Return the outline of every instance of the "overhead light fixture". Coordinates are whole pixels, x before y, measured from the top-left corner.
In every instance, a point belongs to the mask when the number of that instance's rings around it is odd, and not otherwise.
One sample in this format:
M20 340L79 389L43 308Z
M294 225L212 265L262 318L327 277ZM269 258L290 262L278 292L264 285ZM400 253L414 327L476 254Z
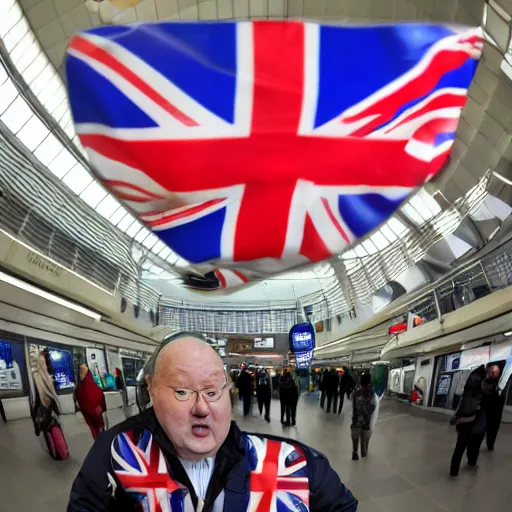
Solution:
M47 300L77 312L94 319L96 321L101 321L101 314L84 307L60 297L28 283L9 274L0 271L0 281L1 281L33 294Z
M508 337L512 336L512 331L508 331L502 334L505 336Z

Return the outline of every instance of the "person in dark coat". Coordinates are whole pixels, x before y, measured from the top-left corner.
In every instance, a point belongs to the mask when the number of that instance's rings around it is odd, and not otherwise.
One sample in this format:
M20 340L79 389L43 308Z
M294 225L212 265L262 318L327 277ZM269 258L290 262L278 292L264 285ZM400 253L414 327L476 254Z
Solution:
M487 447L489 451L493 451L496 439L501 423L505 401L505 396L499 393L498 387L500 371L498 365L493 365L488 368L486 378L483 384L483 390L482 407L485 411L486 417L486 429L485 434Z
M243 403L243 415L248 416L250 412L251 408L252 397L253 389L253 378L247 370L246 365L242 365L242 370L239 376L238 380L238 384L239 396Z
M377 400L371 384L371 377L369 373L363 373L360 379L360 386L354 391L353 402L353 412L351 428L351 434L353 445L352 460L356 461L359 460L359 443L361 446L361 455L363 458L367 456L369 443L372 433L372 421L377 405Z
M326 394L326 383L328 379L329 371L328 369L325 369L320 379L319 388L319 389L321 393L320 406L323 410L325 406Z
M271 394L271 390L270 377L265 369L258 371L256 377L256 381L257 385L256 390L260 417L263 413L263 406L265 409L265 420L270 423L270 412Z
M331 370L327 376L326 386L327 404L327 413L331 413L331 405L334 405L333 412L336 413L337 405L337 396L339 384L339 378L337 373L335 369L331 369Z
M285 368L279 382L279 393L281 405L281 423L286 426L295 425L295 418L292 418L292 406L295 398L296 386L292 375L289 369Z
M486 375L485 365L481 365L470 374L464 387L463 393L454 417L451 419L451 423L456 425L457 433L457 442L451 459L450 476L457 476L459 472L461 460L467 450L468 464L471 468L476 467L479 453L479 449L482 439L482 435L485 431L486 425L485 411L481 408L483 392L482 385Z
M249 434L240 430L231 417L230 384L218 354L197 335L185 334L181 337L160 345L146 367L153 407L101 434L89 452L72 486L67 512L134 512L148 509L148 501L152 510L171 510L246 512L252 510L290 512L298 510L313 512L356 512L358 503L322 454L295 440L262 434Z
M347 367L343 367L343 372L340 377L339 382L339 399L338 414L341 414L343 408L345 395L349 397L355 386L355 383L352 377L349 373Z

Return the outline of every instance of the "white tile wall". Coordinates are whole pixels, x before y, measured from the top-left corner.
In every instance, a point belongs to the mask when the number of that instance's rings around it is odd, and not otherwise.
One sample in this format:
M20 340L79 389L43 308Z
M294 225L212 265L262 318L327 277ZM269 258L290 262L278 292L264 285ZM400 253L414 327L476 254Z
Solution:
M36 5L42 2L44 0L18 0L20 5L24 11L26 11L30 9Z
M54 5L56 10L58 14L63 14L75 8L84 3L84 0L53 0Z
M409 0L410 3L419 9L429 14L433 13L434 9L435 0Z
M372 0L357 0L349 2L349 6L348 13L350 17L359 18L370 18L372 11L373 4Z
M135 6L136 15L138 20L143 21L155 21L158 19L157 14L155 0L142 0L139 4Z
M207 0L201 2L198 4L199 18L201 20L217 20L217 8L215 0Z
M326 13L326 0L303 0L303 16L313 18L319 16L324 16Z
M68 38L74 35L78 32L92 27L92 22L89 16L88 9L82 4L67 12L60 16L60 17L64 30L64 32Z
M288 16L292 18L302 17L303 4L303 0L288 0Z
M493 143L496 142L504 130L503 126L489 115L485 114L479 128L479 132L489 140Z
M444 18L448 20L453 20L457 12L458 0L435 0L434 7L434 12L441 15L446 17Z
M178 0L155 0L156 5L157 15L161 19L166 18L177 15L179 11L178 4Z
M179 10L180 19L185 20L198 20L198 8L196 0L178 0Z
M26 15L30 24L32 29L36 30L42 27L57 17L57 13L54 6L53 0L44 0L26 11Z
M461 0L461 2L472 16L477 19L482 19L484 2L481 0Z
M459 4L456 15L455 20L459 23L470 26L478 25L478 20L469 12L463 4Z
M284 17L285 15L286 0L268 0L268 16L271 17Z
M482 88L480 86L476 81L473 81L469 89L469 94L472 99L477 103L482 106L486 106L489 101L489 96L486 91Z
M456 135L465 145L469 146L469 145L477 130L468 124L464 118L461 118L458 125Z
M35 34L43 48L48 48L52 46L65 39L66 39L66 36L59 18L55 18L50 22L37 30Z
M115 17L115 22L118 24L123 24L132 23L138 21L137 18L135 7L132 7L122 11L118 14Z
M234 2L234 14L236 18L245 18L249 17L249 0L238 0Z
M452 176L451 179L458 188L463 191L470 189L478 183L478 178L474 176L472 172L465 167L464 163L460 163L455 171Z
M55 68L59 68L63 62L65 52L69 43L69 39L64 39L64 40L46 49L46 53L48 57L54 66Z
M399 20L407 21L411 21L416 20L417 16L417 8L407 0L395 0L394 19Z
M230 19L234 17L232 0L217 0L217 4L218 16L219 19Z
M388 20L393 18L394 14L394 0L381 0L375 2L374 7L373 14L374 18Z
M266 0L249 0L249 15L252 17L266 17L267 15L267 5Z

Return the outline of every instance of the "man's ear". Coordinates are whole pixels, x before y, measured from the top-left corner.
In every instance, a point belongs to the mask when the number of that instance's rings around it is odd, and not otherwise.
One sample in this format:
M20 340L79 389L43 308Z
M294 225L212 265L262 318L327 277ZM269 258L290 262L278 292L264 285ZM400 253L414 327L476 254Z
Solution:
M151 375L145 375L144 378L146 382L148 391L149 394L152 395L153 387L153 380Z

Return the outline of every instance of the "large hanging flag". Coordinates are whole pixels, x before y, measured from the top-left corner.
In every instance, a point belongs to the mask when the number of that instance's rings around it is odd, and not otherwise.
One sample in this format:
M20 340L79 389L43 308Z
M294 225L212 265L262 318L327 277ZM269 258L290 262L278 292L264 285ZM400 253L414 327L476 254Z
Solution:
M410 193L437 173L448 159L458 122L482 47L481 29L461 29L450 26L413 24L358 27L338 27L296 22L158 23L94 28L75 36L69 45L67 63L69 94L76 130L98 178L176 253L191 263L187 285L205 289L228 288L335 255L382 224Z

